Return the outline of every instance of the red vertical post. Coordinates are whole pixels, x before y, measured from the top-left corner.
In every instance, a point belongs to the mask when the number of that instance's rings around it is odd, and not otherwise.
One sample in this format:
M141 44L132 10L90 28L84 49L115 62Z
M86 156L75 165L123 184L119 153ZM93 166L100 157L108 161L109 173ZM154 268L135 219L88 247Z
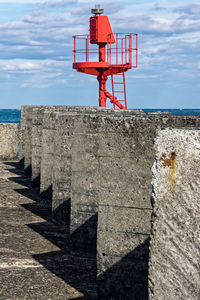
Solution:
M76 36L73 36L74 40L74 63L76 63Z
M122 57L122 65L123 63L123 59L124 51L123 44L124 40L125 39L121 38L121 43L122 43L121 47Z
M89 35L87 35L86 40L86 62L89 62Z
M136 34L136 67L138 67L138 34Z
M127 36L125 34L125 65L127 62Z
M116 64L118 64L118 34L116 34Z
M132 36L130 33L129 38L129 62L132 66Z
M103 71L101 71L101 72L97 78L99 82L99 106L102 107L106 107L106 100L107 98L105 94L106 88L106 86L107 76L103 75ZM105 44L103 43L101 44L99 44L99 62L105 62L106 58L106 53Z
M106 58L105 44L99 44L99 62L105 62Z

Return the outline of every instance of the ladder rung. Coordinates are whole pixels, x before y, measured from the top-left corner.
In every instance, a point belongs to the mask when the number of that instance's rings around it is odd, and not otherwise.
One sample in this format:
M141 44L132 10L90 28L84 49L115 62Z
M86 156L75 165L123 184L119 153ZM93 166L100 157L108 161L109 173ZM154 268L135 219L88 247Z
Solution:
M114 91L114 93L124 93L124 91Z
M125 83L119 82L112 82L115 84L123 84Z

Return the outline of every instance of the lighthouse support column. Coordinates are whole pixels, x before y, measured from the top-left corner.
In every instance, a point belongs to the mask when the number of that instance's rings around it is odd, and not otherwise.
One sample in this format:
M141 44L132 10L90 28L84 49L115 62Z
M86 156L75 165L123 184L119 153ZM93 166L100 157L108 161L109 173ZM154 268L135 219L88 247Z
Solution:
M106 107L106 100L107 98L105 94L106 89L106 85L107 77L108 76L104 75L104 70L102 70L97 78L97 79L99 82L99 106L102 107ZM106 54L105 43L100 43L99 46L99 62L105 62L106 60Z
M99 82L99 106L102 107L106 107L106 102L107 96L105 95L106 87L107 76L106 76L102 74L100 74L97 78L97 79Z

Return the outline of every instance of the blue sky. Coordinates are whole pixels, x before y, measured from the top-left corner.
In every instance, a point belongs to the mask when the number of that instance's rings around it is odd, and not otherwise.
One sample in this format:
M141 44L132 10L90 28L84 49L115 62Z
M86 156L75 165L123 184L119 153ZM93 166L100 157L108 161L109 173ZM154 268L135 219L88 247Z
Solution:
M94 1L80 0L0 0L0 94L0 108L20 108L22 104L77 105L98 105L98 84L96 77L78 73L72 69L73 57L72 53L73 45L72 35L88 33L90 10L96 4L100 3L109 17L114 32L131 32L139 34L139 65L137 69L132 69L126 73L127 99L129 108L200 108L200 1L178 0L161 0L157 1L137 0Z

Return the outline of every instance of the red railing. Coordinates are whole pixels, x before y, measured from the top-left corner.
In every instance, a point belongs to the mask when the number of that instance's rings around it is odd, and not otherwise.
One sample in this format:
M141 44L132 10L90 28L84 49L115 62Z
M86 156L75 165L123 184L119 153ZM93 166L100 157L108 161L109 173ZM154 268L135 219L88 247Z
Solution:
M120 65L129 64L132 68L136 68L138 65L138 35L131 33L114 33L116 43L111 44L111 43L106 44L106 61L110 65ZM98 45L94 44L90 44L90 34L86 35L79 35L73 36L74 42L74 63L79 62L95 62L99 61L98 55L99 51Z

